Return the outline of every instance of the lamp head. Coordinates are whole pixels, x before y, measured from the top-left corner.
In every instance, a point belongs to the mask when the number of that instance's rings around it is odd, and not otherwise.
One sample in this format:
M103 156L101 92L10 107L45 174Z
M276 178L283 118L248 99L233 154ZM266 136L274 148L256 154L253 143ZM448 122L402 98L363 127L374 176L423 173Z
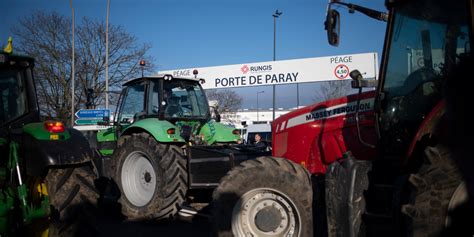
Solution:
M273 15L273 17L277 18L278 17L283 14L282 13L282 12L279 11L277 9Z

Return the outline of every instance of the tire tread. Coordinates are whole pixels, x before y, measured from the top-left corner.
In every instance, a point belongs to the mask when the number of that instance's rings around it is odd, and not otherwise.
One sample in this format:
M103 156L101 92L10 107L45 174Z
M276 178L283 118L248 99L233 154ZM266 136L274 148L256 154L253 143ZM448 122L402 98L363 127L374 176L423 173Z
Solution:
M295 202L299 209L301 217L301 237L312 236L312 188L310 174L306 169L299 165L282 158L268 157L260 157L254 160L248 160L235 167L222 178L219 185L213 192L213 222L215 234L220 237L224 237L233 236L230 222L232 210L234 205L241 196L251 189L261 187L272 188L284 193Z

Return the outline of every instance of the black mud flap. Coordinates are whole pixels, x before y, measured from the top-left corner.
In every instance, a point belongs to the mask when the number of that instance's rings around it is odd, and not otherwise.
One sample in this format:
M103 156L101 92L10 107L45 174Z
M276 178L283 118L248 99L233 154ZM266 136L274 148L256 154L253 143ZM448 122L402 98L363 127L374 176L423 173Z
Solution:
M221 146L191 146L187 148L188 159L189 181L190 188L214 188L218 186L221 178L225 176L225 174L235 166L246 160L253 159L262 156L270 156L271 152L256 148L255 146L237 145L234 146L230 145L225 145Z
M372 161L367 161L355 160L349 151L344 157L343 162L335 162L328 167L328 171L326 175L326 205L328 229L328 237L335 237L343 236L352 237L358 236L360 230L362 217L365 207L364 191L368 189L369 184L368 173L371 169L372 165Z
M54 166L60 166L75 165L90 162L93 155L88 142L84 136L78 131L74 129L67 129L71 136L68 140L37 140L28 135L25 136L22 143L24 157L27 160L26 165L27 174L35 176L40 175L49 167Z

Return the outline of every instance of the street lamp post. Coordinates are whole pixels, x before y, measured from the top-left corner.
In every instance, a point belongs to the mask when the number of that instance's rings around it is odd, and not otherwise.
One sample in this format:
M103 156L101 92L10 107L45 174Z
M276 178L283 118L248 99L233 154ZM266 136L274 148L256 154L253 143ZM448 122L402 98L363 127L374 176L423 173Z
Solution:
M105 100L106 104L106 109L109 109L109 77L108 72L109 74L109 67L108 69L109 63L109 49L108 44L109 46L109 33L108 35L109 18L110 0L107 0L107 4L106 23L106 57L105 61L106 66L105 73L105 84L106 96Z
M74 107L75 103L75 30L74 32L75 26L75 18L74 9L73 5L72 0L70 0L70 6L72 14L72 56L71 75L71 127L75 126L74 125L75 115L75 111Z
M260 93L264 93L264 91L258 91L257 94L257 121L259 121L259 95Z
M274 38L273 57L273 61L276 61L276 20L281 14L282 16L282 12L279 12L277 9L273 15L272 15L274 19ZM275 85L274 83L272 87L273 91L273 107L272 111L273 115L273 119L271 120L275 120L275 94L276 90Z

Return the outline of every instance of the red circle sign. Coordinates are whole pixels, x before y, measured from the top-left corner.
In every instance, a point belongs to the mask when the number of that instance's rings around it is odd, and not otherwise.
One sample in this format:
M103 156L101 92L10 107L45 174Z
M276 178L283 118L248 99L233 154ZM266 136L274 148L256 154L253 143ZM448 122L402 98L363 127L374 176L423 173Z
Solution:
M334 70L334 75L339 79L345 79L349 74L349 69L346 65L342 64L339 64Z

